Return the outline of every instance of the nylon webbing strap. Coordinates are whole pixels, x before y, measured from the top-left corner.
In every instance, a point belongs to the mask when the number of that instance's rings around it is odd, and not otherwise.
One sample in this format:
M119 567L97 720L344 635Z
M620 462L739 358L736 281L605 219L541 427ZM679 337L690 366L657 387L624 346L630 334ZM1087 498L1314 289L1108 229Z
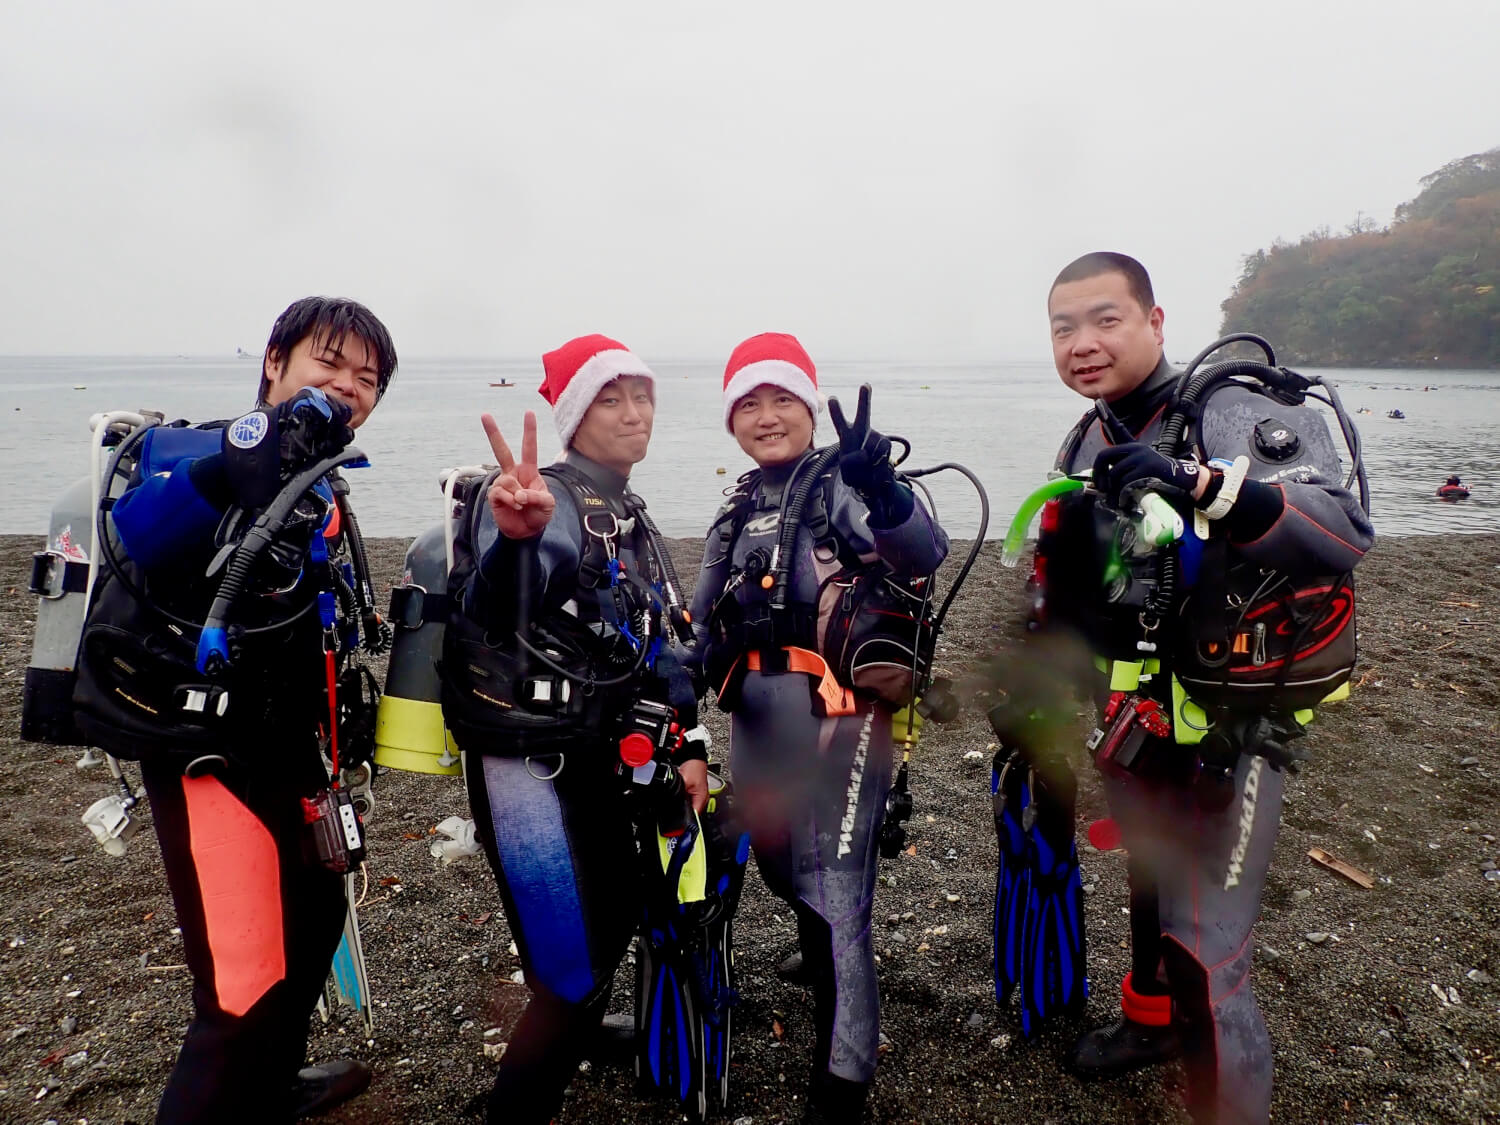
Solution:
M55 551L44 551L33 554L33 570L27 592L47 598L56 598L68 593L84 593L87 588L89 566L87 562L69 559Z

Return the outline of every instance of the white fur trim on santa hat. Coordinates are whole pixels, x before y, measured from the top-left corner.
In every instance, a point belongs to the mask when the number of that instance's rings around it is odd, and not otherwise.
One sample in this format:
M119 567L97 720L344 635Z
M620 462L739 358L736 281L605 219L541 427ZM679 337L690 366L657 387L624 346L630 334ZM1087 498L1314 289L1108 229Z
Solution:
M814 430L822 403L820 394L806 372L795 364L784 360L766 359L749 364L737 370L725 386L723 400L725 428L733 434L732 413L739 400L761 385L770 385L788 391L804 403L812 416Z
M595 398L608 383L625 376L639 376L651 381L651 395L654 403L654 374L644 361L629 351L612 349L596 353L579 368L562 392L553 406L554 420L564 450L570 445L573 436Z

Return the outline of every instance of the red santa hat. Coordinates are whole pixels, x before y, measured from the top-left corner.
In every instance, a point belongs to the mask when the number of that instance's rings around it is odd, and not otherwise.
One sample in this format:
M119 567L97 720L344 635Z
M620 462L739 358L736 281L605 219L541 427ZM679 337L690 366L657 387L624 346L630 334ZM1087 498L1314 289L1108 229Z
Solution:
M563 447L567 448L582 419L598 394L609 383L623 376L638 376L649 380L651 397L654 403L654 375L644 362L618 341L599 334L592 334L573 339L543 356L544 380L538 391L553 407L554 419Z
M781 333L763 333L747 339L735 348L725 369L723 403L725 427L732 434L731 416L736 403L760 385L770 385L788 391L804 403L812 416L815 429L822 400L817 388L815 366L800 342L793 335Z

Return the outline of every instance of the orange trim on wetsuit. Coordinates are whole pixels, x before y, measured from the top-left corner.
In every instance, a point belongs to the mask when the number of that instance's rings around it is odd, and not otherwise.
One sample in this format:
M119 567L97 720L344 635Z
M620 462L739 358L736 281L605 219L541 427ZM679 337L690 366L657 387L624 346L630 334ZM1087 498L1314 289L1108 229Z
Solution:
M272 986L286 977L278 850L270 831L213 775L182 779L190 846L202 904L206 936L213 963L214 982L219 1008L232 1015L244 1015Z
M793 646L788 646L781 650L786 654L788 671L809 675L819 681L817 690L824 703L826 715L833 717L853 715L859 710L854 692L838 683L826 661L817 652ZM744 655L745 666L748 671L762 671L762 658L759 650L751 650Z

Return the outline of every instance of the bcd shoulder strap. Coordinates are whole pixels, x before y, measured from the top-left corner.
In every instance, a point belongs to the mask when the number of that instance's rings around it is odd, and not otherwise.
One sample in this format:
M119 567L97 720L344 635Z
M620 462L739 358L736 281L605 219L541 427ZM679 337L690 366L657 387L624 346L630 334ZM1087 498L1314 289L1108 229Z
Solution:
M560 484L570 495L577 515L581 547L578 582L583 589L594 589L608 583L608 556L603 539L589 531L587 520L589 512L593 510L614 513L612 506L598 491L586 474L563 462L557 462L540 469L541 474Z

